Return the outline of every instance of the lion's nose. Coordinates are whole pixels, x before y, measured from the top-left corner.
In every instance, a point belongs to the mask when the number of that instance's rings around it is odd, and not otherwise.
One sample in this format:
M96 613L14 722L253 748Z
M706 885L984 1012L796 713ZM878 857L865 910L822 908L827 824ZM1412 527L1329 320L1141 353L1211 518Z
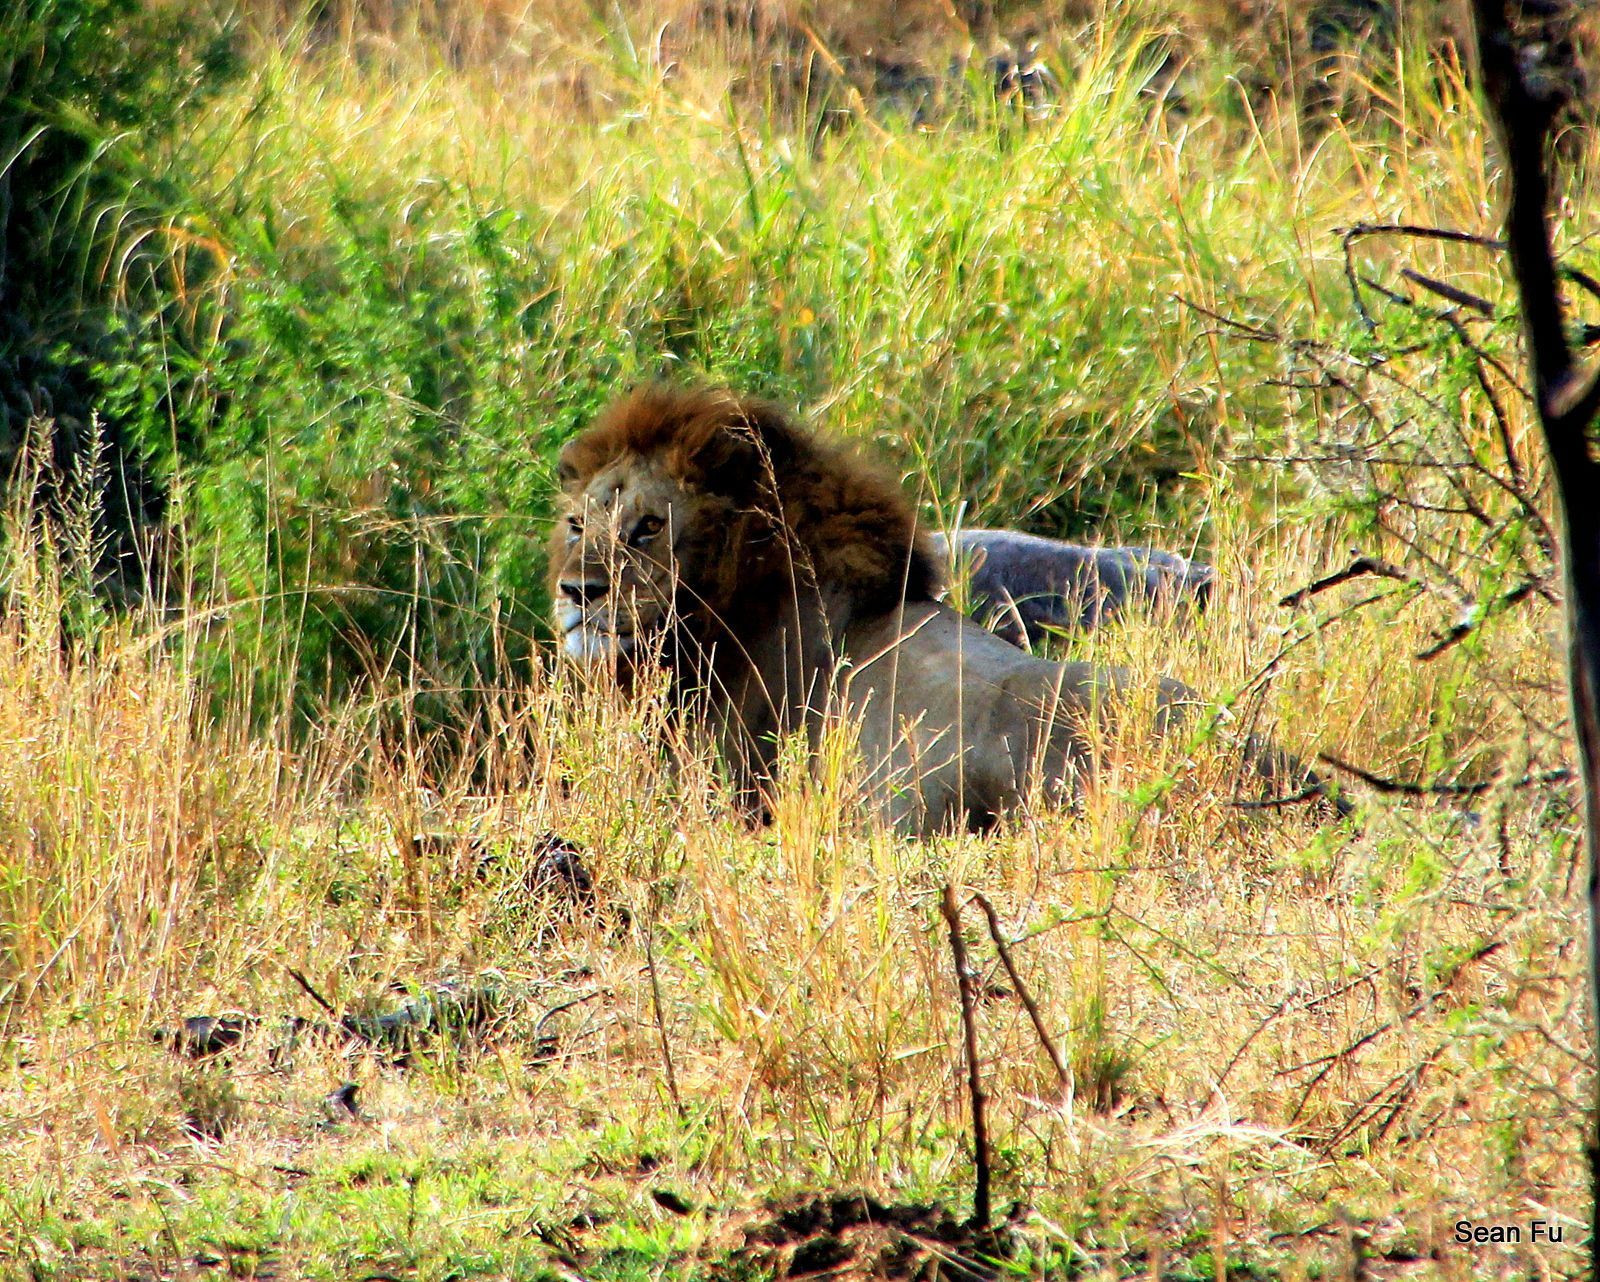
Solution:
M601 580L572 580L562 579L559 584L560 593L579 606L588 606L604 597L609 590L609 583Z

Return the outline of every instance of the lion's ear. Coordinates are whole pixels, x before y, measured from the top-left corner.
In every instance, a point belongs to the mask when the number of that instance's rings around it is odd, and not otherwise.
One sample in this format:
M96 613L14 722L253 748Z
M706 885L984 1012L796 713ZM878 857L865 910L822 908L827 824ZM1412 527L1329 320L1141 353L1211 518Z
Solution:
M557 467L557 477L559 486L563 489L571 488L578 478L579 470L571 455L571 450L570 446L561 452L558 458Z

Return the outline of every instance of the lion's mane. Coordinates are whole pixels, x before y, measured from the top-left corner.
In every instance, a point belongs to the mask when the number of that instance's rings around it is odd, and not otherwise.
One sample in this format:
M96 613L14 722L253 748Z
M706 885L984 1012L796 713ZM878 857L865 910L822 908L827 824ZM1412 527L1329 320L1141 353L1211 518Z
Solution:
M746 616L771 624L771 603L792 593L796 566L825 594L847 602L852 616L881 613L906 600L933 600L943 588L942 562L898 481L851 446L820 440L771 402L712 387L679 387L653 382L632 391L608 406L568 448L562 466L578 476L592 476L628 454L651 458L683 484L721 502L732 522L705 521L691 535L697 555L688 559L699 573L714 575L721 617Z

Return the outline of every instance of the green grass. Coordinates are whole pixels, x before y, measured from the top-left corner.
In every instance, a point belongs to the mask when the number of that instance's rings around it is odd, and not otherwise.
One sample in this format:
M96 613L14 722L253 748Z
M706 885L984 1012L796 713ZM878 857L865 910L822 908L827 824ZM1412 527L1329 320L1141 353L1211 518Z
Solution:
M543 603L536 570L554 446L617 385L661 372L722 379L809 408L823 426L873 440L900 460L940 518L1012 522L1057 535L1181 521L1188 542L1205 548L1207 488L1230 449L1282 406L1260 390L1275 355L1206 337L1213 324L1182 301L1339 333L1351 313L1334 275L1335 223L1402 216L1427 178L1405 173L1396 192L1364 192L1359 165L1373 145L1332 137L1297 173L1222 121L1162 122L1138 91L1152 72L1134 44L1110 41L1074 69L1051 119L1028 126L1006 110L924 131L864 126L822 137L816 152L766 119L702 101L651 66L607 68L620 119L577 131L509 116L500 87L438 70L375 86L344 63L273 59L194 122L164 162L190 192L179 234L203 240L222 260L175 369L166 324L132 338L119 412L152 407L142 434L172 473L181 463L192 558L260 612L267 638L293 633L307 685L330 664L345 683L394 657L437 678L467 681L490 670L481 620L499 607L514 638L537 630ZM168 387L183 386L193 440L173 442ZM285 451L297 459L292 476L271 469Z
M23 1277L724 1277L762 1198L854 1187L966 1209L973 1175L954 983L936 904L945 878L991 897L1074 1079L1065 1094L971 914L999 1204L1023 1203L1022 1274L1217 1277L1341 1277L1356 1241L1427 1278L1578 1273L1579 1126L1591 1051L1580 1021L1576 825L1569 788L1504 785L1568 761L1554 603L1536 594L1431 661L1413 659L1466 606L1550 570L1532 514L1549 505L1528 407L1495 373L1527 484L1508 491L1498 430L1460 338L1423 308L1351 301L1337 228L1368 220L1492 230L1498 180L1471 94L1438 64L1376 75L1369 113L1316 130L1204 65L1182 116L1147 99L1152 13L1126 5L1085 45L1057 32L1062 99L1037 120L980 101L920 127L891 111L813 131L734 77L740 49L705 35L659 57L643 19L629 34L535 9L522 20L526 60L355 30L264 25L229 84L119 143L151 197L99 246L84 294L115 320L92 353L96 404L167 485L168 592L122 614L97 606L93 483L56 496L25 467L10 496L0 629L0 1272ZM554 451L620 385L658 373L720 379L775 397L890 456L933 517L1197 549L1221 574L1211 613L1178 636L1138 618L1068 643L1072 652L1182 677L1308 755L1322 749L1399 779L1503 779L1473 806L1361 796L1356 825L1238 811L1219 744L1118 742L1082 812L1020 819L991 839L908 844L863 824L847 757L831 743L814 776L790 775L767 830L732 817L706 760L663 761L664 710L577 691L542 662L543 557ZM275 1065L262 1038L209 1067L182 1061L147 1035L187 1014L321 1015L287 970L295 967L342 1011L366 1009L390 987L493 974L518 996L493 1043L400 1066L315 1041ZM1405 265L1486 298L1498 316L1466 331L1508 367L1518 346L1502 264L1471 248L1358 241L1357 269L1395 287ZM540 833L579 840L609 914L567 921L525 888ZM1361 581L1288 610L1271 603L1350 559L1350 548L1395 560L1417 579L1361 607ZM1520 1221L1566 1215L1566 1246L1497 1253L1455 1246L1455 1220ZM1593 141L1578 146L1558 242L1591 272ZM330 1117L323 1097L354 1080L363 1117ZM184 1119L221 1122L220 1141L190 1137Z

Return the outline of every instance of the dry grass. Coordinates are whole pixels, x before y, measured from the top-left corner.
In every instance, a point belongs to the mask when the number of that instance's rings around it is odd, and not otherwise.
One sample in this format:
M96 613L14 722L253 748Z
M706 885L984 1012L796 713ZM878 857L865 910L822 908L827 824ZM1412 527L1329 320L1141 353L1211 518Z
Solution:
M1124 451L1170 402L1195 416L1190 503L1221 577L1210 614L1179 633L1137 618L1070 643L1074 652L1174 676L1234 703L1220 733L1152 745L1135 725L1105 744L1101 782L1075 812L1020 817L994 836L907 844L862 819L844 740L786 778L771 827L752 831L729 810L709 763L673 736L660 702L625 703L540 667L493 697L464 754L446 759L403 714L420 691L397 680L330 709L308 737L220 712L186 657L217 616L202 595L160 617L94 620L82 590L85 536L13 516L0 630L0 1269L22 1277L186 1277L219 1265L239 1277L715 1276L732 1214L774 1191L852 1186L963 1203L972 1182L956 991L937 906L946 879L995 902L1027 984L1072 1066L1064 1089L971 910L998 1195L1026 1206L1020 1271L1070 1276L1483 1278L1580 1275L1580 1122L1589 1091L1571 791L1515 781L1567 759L1553 607L1537 600L1428 664L1411 661L1441 623L1429 599L1350 610L1359 583L1294 613L1269 603L1341 562L1357 534L1304 470L1259 482L1237 462L1283 407L1233 383L1225 336L1169 295L1317 329L1339 317L1336 222L1387 216L1478 226L1494 195L1477 125L1456 99L1393 101L1396 131L1377 139L1335 127L1310 144L1282 118L1238 129L1211 119L1095 135L1116 85L1008 147L1035 190L949 128L921 151L914 133L866 129L808 160L725 114L725 62L669 80L647 41L599 53L593 23L548 6L484 11L544 52L519 68L461 54L405 71L415 30L391 30L392 65L352 56L385 28L332 6L333 38L268 65L278 115L252 135L250 94L218 102L194 133L217 190L253 174L281 216L283 257L318 264L326 186L378 200L439 173L526 211L580 299L646 209L707 267L709 304L754 297L796 367L819 341L794 303L762 296L761 240L738 240L743 196L806 208L839 305L817 415L829 427L899 446L909 476L947 517L969 496L983 510L1044 515L1068 483L1017 498L1033 457L1020 439L976 494L952 494L948 468L984 447L954 429L1000 391L962 364L960 319L979 305L1003 308L1017 262L1055 261L1097 314L1131 297L1113 343L1037 412L1039 439L1125 391L1094 367L1150 362L1158 391L1117 421ZM311 1039L275 1063L268 1031L221 1061L194 1063L149 1040L149 1029L195 1013L319 1014L289 967L345 1012L400 984L496 975L508 1022L486 1046L426 1051L404 1069L369 1051ZM1228 741L1259 725L1307 756L1321 750L1402 779L1500 779L1472 803L1359 796L1355 823L1238 807ZM604 911L571 914L528 888L542 833L581 842ZM973 229L1004 267L966 293L918 267L935 229ZM1458 1219L1523 1226L1520 1247L1463 1247L1452 1239ZM357 1083L360 1117L330 1111L323 1097L343 1080ZM1527 1241L1534 1218L1563 1226L1562 1246ZM1457 268L1470 288L1501 303L1498 278ZM627 325L625 300L594 312L594 327ZM545 79L581 43L574 81ZM694 1204L680 1217L651 1196L665 1189ZM994 330L1032 360L1019 323ZM234 694L245 704L254 674L241 658ZM930 449L924 412L952 437Z
M1584 1095L1572 818L1547 791L1493 792L1470 821L1458 805L1367 800L1352 829L1320 826L1300 812L1241 814L1227 757L1206 744L1155 750L1134 731L1107 745L1103 780L1077 813L1018 821L994 838L913 845L861 827L842 760L780 798L773 827L753 833L716 805L705 762L666 768L656 713L539 680L501 705L489 778L420 779L415 759L337 722L293 769L269 742L206 726L180 667L134 636L111 635L91 663L64 655L52 614L35 610L6 621L4 696L6 812L36 878L7 884L12 997L4 1075L8 1252L33 1274L174 1272L212 1256L280 1275L406 1265L432 1277L475 1257L505 1272L579 1248L544 1245L528 1226L602 1214L610 1222L577 1234L588 1258L648 1271L718 1249L720 1214L769 1189L851 1186L960 1197L970 1172L954 988L935 905L946 877L995 901L1030 988L1073 1066L1063 1091L971 911L968 930L984 982L980 1034L1001 1195L1036 1209L1027 1231L1041 1267L1071 1248L1115 1270L1162 1248L1175 1260L1217 1250L1252 1268L1299 1276L1348 1258L1350 1224L1380 1257L1418 1258L1413 1275L1468 1279L1536 1267L1575 1273L1572 1247L1499 1254L1452 1244L1456 1219L1565 1222L1570 1244L1582 1214L1576 1121ZM221 1009L317 1015L286 976L293 965L344 1008L394 982L498 972L517 997L509 1026L485 1052L428 1056L405 1072L371 1054L307 1044L285 1072L258 1037L222 1067L187 1064L145 1038L150 1025ZM1442 687L1493 666L1463 657L1397 676L1388 656L1423 640L1420 621L1359 619L1286 653L1274 700L1284 741L1370 760L1425 732ZM1218 689L1237 688L1279 641L1248 626L1261 585L1226 561L1223 598L1190 636L1131 622L1087 646ZM629 910L567 920L523 889L537 835L551 829L583 843L604 904ZM1285 547L1246 550L1257 573L1290 583L1313 566ZM364 1120L330 1124L319 1098L341 1080L356 1081ZM711 1211L678 1223L648 1199L664 1187ZM409 849L415 826L477 838ZM536 1057L534 1028L559 1038L554 1059ZM1466 693L1494 720L1493 681ZM498 855L486 877L473 873L473 850ZM225 1127L221 1141L191 1137L187 1125Z

